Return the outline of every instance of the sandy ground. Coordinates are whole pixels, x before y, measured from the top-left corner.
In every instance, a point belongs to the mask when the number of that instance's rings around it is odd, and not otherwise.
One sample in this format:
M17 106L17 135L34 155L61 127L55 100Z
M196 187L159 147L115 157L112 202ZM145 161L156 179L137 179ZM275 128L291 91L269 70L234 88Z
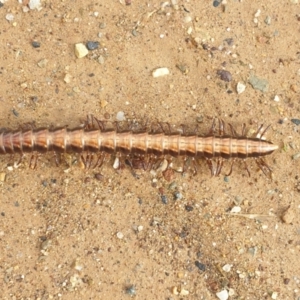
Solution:
M236 164L231 178L225 176L231 164L226 163L221 176L213 178L204 162L194 178L190 173L161 176L139 170L134 177L129 167L118 173L112 167L112 160L100 169L84 171L75 155L67 156L70 166L56 166L52 154L40 156L36 170L28 168L30 155L17 167L18 156L0 156L0 299L218 299L229 294L229 299L300 299L300 250L299 194L300 188L299 127L290 120L300 118L300 56L299 51L300 7L297 1L231 1L218 5L212 1L181 0L170 2L153 1L63 1L42 1L42 10L26 10L26 5L10 0L0 6L0 74L1 82L0 105L0 127L17 129L29 123L38 126L79 126L88 113L103 119L105 115L114 121L119 111L124 111L127 119L138 117L173 124L199 124L200 133L207 133L215 116L233 124L240 131L242 122L254 130L262 123L272 125L265 136L280 148L266 159L274 171L273 181L264 176L253 161L249 160L250 178L241 164ZM83 58L76 58L74 44L97 40L101 45ZM154 78L151 72L160 67L169 68L170 75ZM265 85L260 91L248 82L255 75ZM224 81L220 75L224 70L231 73L230 81ZM237 94L237 83L247 86L243 93ZM40 47L34 48L32 42L38 42Z

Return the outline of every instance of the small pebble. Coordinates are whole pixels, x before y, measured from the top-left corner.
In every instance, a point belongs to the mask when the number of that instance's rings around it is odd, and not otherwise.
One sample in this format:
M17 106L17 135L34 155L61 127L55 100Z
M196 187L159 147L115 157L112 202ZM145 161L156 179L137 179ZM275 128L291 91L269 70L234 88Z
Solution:
M66 83L70 83L71 81L72 76L71 75L67 73L66 75L65 73L64 82Z
M189 71L189 70L187 66L185 65L177 64L176 66L185 76Z
M184 22L187 23L188 23L192 21L192 17L188 15L184 17Z
M18 117L19 115L18 111L14 109L12 111L15 116Z
M90 50L94 50L98 48L99 46L99 42L95 41L88 41L86 45L87 49Z
M13 21L14 19L14 15L10 13L5 16L7 17L5 17L7 21Z
M214 7L218 7L220 3L220 1L215 0L214 2L213 0L213 5Z
M183 196L182 195L180 192L176 191L174 194L174 200L181 200Z
M299 124L300 126L300 119L291 119L292 123L293 123L298 126Z
M246 88L246 85L241 82L238 82L236 89L238 94L240 94L244 92Z
M81 58L85 57L88 53L88 49L86 47L83 43L77 43L79 44L75 44L75 54L77 58Z
M265 79L260 78L255 75L252 74L249 79L249 83L251 84L254 89L259 90L262 92L267 92L269 87L269 82Z
M281 218L284 223L291 224L293 221L295 217L295 214L293 208L290 206L283 214Z
M105 29L106 27L106 23L100 23L99 26L100 29Z
M227 290L223 290L217 293L216 292L216 296L219 298L217 299L223 300L227 300L229 296L228 292Z
M195 261L195 265L199 270L204 272L206 270L206 266L198 261Z
M167 75L171 74L170 73L168 68L157 68L159 69L155 69L152 73L152 76L155 78Z
M221 268L226 272L230 272L232 267L232 265L228 264L225 265Z
M193 209L193 206L189 205L185 205L186 212L187 210L188 212L193 211L194 207Z
M136 289L134 285L129 285L129 286L125 288L125 293L131 296L136 296Z
M6 177L6 173L2 172L0 174L0 181L3 182L5 181Z
M262 10L258 9L254 16L256 17L256 18L260 16L261 12L261 11Z
M230 177L228 176L224 176L224 182L229 182L230 181Z
M234 42L234 39L232 38L227 38L223 40L225 41L223 42L225 42L229 45L227 46L232 46Z
M290 87L290 88L293 92L297 92L298 90L298 88L296 84L292 84Z
M163 195L161 195L161 199L163 203L163 204L167 204L168 202L167 196Z
M39 10L43 9L42 8L40 0L29 0L29 1L28 5L31 10L35 9Z
M118 157L116 157L113 164L113 168L116 170L119 169L120 165L120 161Z
M267 16L264 21L266 25L270 25L271 23L271 17L269 16Z
M75 259L72 265L72 266L75 270L80 271L83 269L83 265L80 263L78 259L76 259L76 261Z
M123 111L119 111L116 116L117 121L122 121L126 120L125 113Z
M105 61L104 56L100 55L98 58L98 63L100 64L104 64Z
M276 300L277 299L278 293L277 292L273 292L271 296L271 299Z
M99 181L103 180L104 176L100 173L96 173L95 175L95 179Z
M189 291L181 287L180 290L180 295L185 296L189 295Z
M46 66L48 62L48 60L47 59L43 59L41 60L36 64L41 68L47 67Z
M123 233L122 232L118 232L117 235L118 240L119 239L123 239L124 237Z
M31 43L34 48L39 48L40 47L40 43L36 41L34 41Z
M292 156L293 161L294 160L296 160L300 158L300 152L297 153Z
M179 287L175 286L173 287L172 288L172 294L175 295L179 295L178 288Z
M277 95L274 96L274 101L277 102L281 101L280 100L279 96Z
M241 212L241 207L237 206L234 206L231 210L230 212L233 213L237 213Z
M232 81L232 76L230 72L225 70L218 70L217 73L217 75L219 75L221 80L224 80L222 81L228 82Z

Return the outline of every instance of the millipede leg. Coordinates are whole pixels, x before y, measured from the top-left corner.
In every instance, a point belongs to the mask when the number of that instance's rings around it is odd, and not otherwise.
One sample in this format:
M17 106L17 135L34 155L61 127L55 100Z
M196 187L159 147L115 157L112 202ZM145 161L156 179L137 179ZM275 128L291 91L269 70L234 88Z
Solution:
M246 125L244 122L242 125L242 131L241 135L244 136L245 136L246 132Z
M96 121L98 126L101 131L105 131L105 126L104 121L102 121L98 119L93 116L94 120Z
M193 169L193 176L196 176L198 172L198 166L196 161L193 157L192 161Z
M221 119L219 119L219 135L222 136L224 135L225 128L225 124L223 120Z
M260 159L256 159L256 162L259 167L267 177L271 178L272 174L272 170L265 161L261 157Z
M59 166L61 162L61 157L60 153L59 153L55 151L54 150L54 155L56 166Z
M261 124L258 129L255 135L255 137L259 138L260 140L262 136L261 133L263 126L263 124Z
M211 172L211 176L215 176L215 169L213 163L211 159L206 159L208 165Z
M217 164L215 172L215 176L219 176L221 172L223 165L223 160L224 159L220 158L217 160Z
M184 157L183 161L182 172L183 173L185 173L188 169L189 168L188 163L189 162L188 157Z
M158 122L159 127L161 128L162 132L166 134L167 133L167 134L171 134L172 130L171 131L171 126L169 122L164 123L160 122ZM166 124L168 129L168 130L166 133L166 130L164 128L164 124Z
M20 157L17 163L17 165L21 164L22 160L24 156L24 154L22 153L20 153Z
M228 174L226 174L227 177L231 175L233 170L233 166L235 161L234 159L231 164L230 170Z
M34 169L36 169L37 165L38 155L37 153L33 153L31 156L29 164L29 168Z
M93 167L93 169L99 166L100 167L101 167L104 161L105 157L105 155L101 152L102 153L98 154L96 162Z
M246 160L244 160L244 165L249 177L250 177L250 172L248 168L248 166Z
M212 129L210 129L208 134L210 135L214 135L216 130L216 118L214 118L213 121L211 128Z
M260 136L260 139L262 139L267 130L271 127L270 126L269 124L263 131Z
M237 137L238 135L236 131L233 127L232 124L229 123L228 125L230 128L231 135L234 137Z
M94 153L91 153L87 152L85 158L83 154L80 156L82 161L84 165L85 170L86 169L90 169L90 168L92 164L92 162L94 158Z

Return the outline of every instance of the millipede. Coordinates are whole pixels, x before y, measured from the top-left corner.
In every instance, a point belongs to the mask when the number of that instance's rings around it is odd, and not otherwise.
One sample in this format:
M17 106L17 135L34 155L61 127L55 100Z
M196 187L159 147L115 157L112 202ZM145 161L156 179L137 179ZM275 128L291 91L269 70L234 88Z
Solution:
M279 147L263 138L269 127L264 128L262 124L251 138L246 135L245 124L243 124L241 134L237 133L231 124L228 124L229 130L225 130L225 122L220 119L215 119L207 135L200 135L197 128L191 132L186 131L185 125L181 125L181 131L173 131L169 123L158 123L154 126L145 125L137 129L132 122L126 129L122 129L119 122L114 122L113 128L107 126L107 121L102 121L92 116L80 127L70 129L66 126L57 128L36 128L32 127L16 130L1 129L0 134L0 155L9 154L20 154L21 159L25 153L31 153L30 165L32 169L36 167L38 154L45 153L51 151L55 153L56 163L60 162L60 154L67 153L78 153L86 169L102 166L111 155L121 159L133 169L151 169L165 158L170 162L172 158L183 157L184 166L188 160L192 161L194 175L197 173L197 163L202 159L206 161L213 177L220 175L224 161L232 161L228 175L232 173L234 162L238 160L242 161L250 177L250 172L246 162L246 158L253 158L266 176L271 177L273 171L268 165L264 157L275 151ZM121 168L121 162L115 168Z

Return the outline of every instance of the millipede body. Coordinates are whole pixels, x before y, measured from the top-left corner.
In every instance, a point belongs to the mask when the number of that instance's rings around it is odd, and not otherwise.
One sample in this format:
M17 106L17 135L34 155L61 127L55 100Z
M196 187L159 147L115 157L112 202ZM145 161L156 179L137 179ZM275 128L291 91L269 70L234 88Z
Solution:
M128 156L137 156L142 157L148 155L155 157L161 157L167 155L174 157L182 156L191 157L197 159L204 158L210 160L215 158L220 159L229 159L234 158L245 159L250 157L259 158L270 154L279 147L268 141L262 139L262 135L253 137L238 136L230 125L232 135L224 134L224 123L220 120L220 129L218 135L212 130L207 136L201 136L195 133L172 133L161 130L161 132L128 130L124 131L118 130L98 128L80 128L70 129L66 127L53 129L43 128L13 131L6 131L0 132L0 154L29 153L44 153L49 151L53 151L57 153L102 153L113 154L119 153Z

